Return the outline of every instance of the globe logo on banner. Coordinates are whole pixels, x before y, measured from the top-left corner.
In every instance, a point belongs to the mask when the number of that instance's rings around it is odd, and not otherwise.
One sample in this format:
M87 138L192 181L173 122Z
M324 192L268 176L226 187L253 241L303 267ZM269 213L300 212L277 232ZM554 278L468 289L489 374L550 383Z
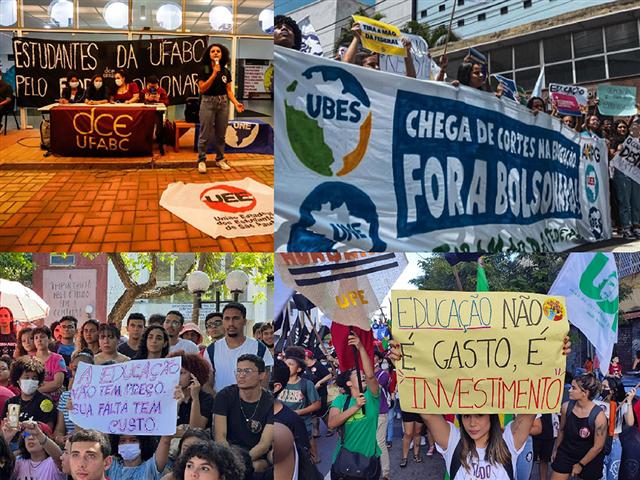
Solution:
M236 148L245 148L251 145L257 137L259 129L257 124L249 122L232 122L227 127L225 135L225 143L231 147Z
M543 305L543 313L546 318L553 321L559 321L563 319L565 315L565 310L561 302L555 299L550 299L545 301Z
M588 164L586 168L585 173L585 178L586 192L587 198L590 203L594 203L597 201L599 188L598 179L595 169L592 165Z
M365 155L371 134L372 118L370 99L362 86L354 76L340 67L326 66L313 66L304 71L299 80L295 80L287 87L284 102L287 134L292 150L303 165L320 175L328 177L346 175L358 167Z
M210 208L217 211L232 213L238 213L250 211L256 206L257 200L250 192L242 188L228 185L219 185L206 189L200 195L200 200Z

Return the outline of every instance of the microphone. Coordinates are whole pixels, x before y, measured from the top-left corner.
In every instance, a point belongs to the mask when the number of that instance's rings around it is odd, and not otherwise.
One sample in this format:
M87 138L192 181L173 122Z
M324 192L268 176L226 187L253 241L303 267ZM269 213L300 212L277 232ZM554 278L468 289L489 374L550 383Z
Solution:
M219 65L219 60L217 59L215 59L215 64L218 65Z

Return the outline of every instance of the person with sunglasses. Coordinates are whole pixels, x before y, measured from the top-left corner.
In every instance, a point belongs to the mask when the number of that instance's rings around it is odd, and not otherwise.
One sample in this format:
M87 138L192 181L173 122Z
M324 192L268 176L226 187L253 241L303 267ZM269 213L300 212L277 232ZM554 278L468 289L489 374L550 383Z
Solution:
M214 342L224 337L225 333L222 327L222 321L223 317L222 313L218 312L213 312L206 315L205 322L206 332L212 342Z

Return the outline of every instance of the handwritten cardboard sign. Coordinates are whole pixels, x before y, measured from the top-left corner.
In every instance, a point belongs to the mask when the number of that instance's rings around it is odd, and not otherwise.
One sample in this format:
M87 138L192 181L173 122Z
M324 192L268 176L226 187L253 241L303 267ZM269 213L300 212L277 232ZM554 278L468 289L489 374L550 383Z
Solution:
M71 394L73 408L70 414L71 421L83 428L92 429L111 434L144 435L170 435L175 434L177 422L177 406L174 397L174 390L179 381L181 366L181 357L163 359L147 360L136 360L108 366L91 365L86 363L79 363Z
M561 407L566 359L561 355L563 338L569 330L564 298L529 293L495 292L476 293L428 291L392 291L392 336L400 343L403 354L402 360L396 363L401 402L403 411L427 413L556 413Z
M597 90L598 100L598 110L602 115L619 116L630 116L637 114L636 101L636 87L632 87L612 85L599 85Z
M636 182L640 184L640 139L629 136L624 141L621 148L612 160L611 164L627 176Z
M361 30L361 39L363 47L374 52L389 55L406 56L406 51L402 43L402 34L396 26L362 16L352 15L354 21L359 23Z

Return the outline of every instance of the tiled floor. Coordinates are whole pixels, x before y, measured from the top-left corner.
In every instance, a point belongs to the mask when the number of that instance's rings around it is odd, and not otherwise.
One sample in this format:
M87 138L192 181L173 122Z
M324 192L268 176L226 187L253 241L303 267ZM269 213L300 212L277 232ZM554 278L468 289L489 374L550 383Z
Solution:
M249 177L273 187L273 157L262 155L227 155L233 169L227 173L212 167L205 176L198 173L194 163L188 168L173 168L176 163L164 165L160 168L119 168L112 162L107 162L101 169L94 163L89 169L80 162L71 166L53 165L57 161L70 159L42 158L42 152L22 145L35 140L32 135L16 132L20 144L4 136L0 142L0 158L5 162L9 151L15 163L17 154L33 165L26 170L16 165L2 165L0 172L0 250L11 251L105 252L144 251L256 251L265 252L273 250L273 235L268 235L231 239L222 238L214 239L192 227L160 206L159 201L163 191L171 182L205 183L223 180L238 180ZM175 162L186 162L194 154L184 151L171 155ZM16 147L25 151L23 156Z

